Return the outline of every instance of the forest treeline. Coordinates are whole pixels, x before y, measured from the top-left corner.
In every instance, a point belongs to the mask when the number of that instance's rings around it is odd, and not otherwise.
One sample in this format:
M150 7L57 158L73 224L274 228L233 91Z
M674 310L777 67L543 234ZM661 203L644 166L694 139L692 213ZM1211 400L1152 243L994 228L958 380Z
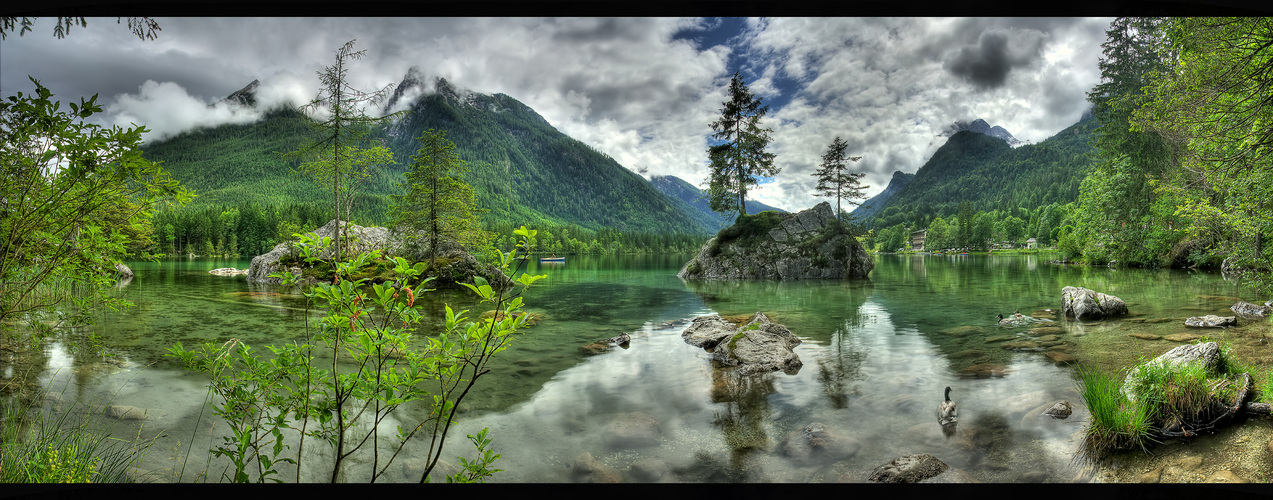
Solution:
M294 240L293 234L313 231L332 219L330 204L322 202L274 204L252 202L227 205L195 205L178 209L159 209L152 219L151 247L142 250L169 255L188 255L250 258L267 252L280 242ZM612 254L691 253L697 251L705 237L699 233L681 233L624 232L609 228L591 229L572 224L556 224L541 221L537 238L539 252L562 254ZM483 223L483 229L495 236L490 246L506 252L514 248L513 222ZM353 222L360 225L373 223L355 217ZM488 249L469 249L480 256Z

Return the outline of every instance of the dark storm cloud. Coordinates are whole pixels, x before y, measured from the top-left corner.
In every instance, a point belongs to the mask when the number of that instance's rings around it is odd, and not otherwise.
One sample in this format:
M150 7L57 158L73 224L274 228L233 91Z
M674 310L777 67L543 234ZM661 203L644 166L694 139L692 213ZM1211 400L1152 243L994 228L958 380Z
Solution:
M994 30L987 30L982 32L976 44L962 47L942 65L944 69L983 90L993 89L1003 86L1009 74L1013 69L1027 67L1035 63L1042 51L1045 41L1044 35L1036 31L1023 31L1013 32Z

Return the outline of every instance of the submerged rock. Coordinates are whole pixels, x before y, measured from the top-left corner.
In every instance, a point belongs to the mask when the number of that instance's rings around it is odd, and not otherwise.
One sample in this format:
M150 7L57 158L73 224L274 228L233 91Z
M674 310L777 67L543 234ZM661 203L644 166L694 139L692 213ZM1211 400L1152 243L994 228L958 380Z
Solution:
M613 346L617 346L626 349L628 348L630 341L630 335L626 333L622 333L617 336L612 338L599 340L579 347L580 352L586 355L593 355L602 353L610 350Z
M1215 315L1206 315L1187 318L1184 322L1185 326L1200 328L1218 328L1236 326L1236 316L1228 316L1224 317Z
M1062 289L1062 313L1068 317L1072 317L1076 319L1098 319L1129 314L1127 307L1123 300L1115 296L1102 293L1080 287L1067 286Z
M603 440L609 447L617 449L659 446L662 437L657 420L652 416L646 413L633 412L613 415L603 434Z
M1057 402L1041 413L1056 419L1064 419L1069 417L1072 413L1072 404L1068 401L1063 400Z
M852 437L836 429L815 421L802 429L789 432L780 444L779 448L783 454L799 464L808 464L832 462L853 456L859 451L862 444Z
M843 230L828 202L822 203L795 214L781 214L762 212L723 230L705 244L696 256L684 265L677 276L683 279L829 279L866 278L874 266L873 259L852 234Z
M248 274L248 269L241 270L233 268L219 268L208 271L210 274L224 276L244 275Z
M955 373L962 378L1001 378L1008 374L1011 370L1004 365L988 363L976 364L959 370Z
M147 420L149 411L147 409L124 405L110 405L105 410L105 416L119 420Z
M584 452L576 458L572 466L572 478L574 482L583 483L618 483L622 481L622 476L614 469L599 462L589 452Z

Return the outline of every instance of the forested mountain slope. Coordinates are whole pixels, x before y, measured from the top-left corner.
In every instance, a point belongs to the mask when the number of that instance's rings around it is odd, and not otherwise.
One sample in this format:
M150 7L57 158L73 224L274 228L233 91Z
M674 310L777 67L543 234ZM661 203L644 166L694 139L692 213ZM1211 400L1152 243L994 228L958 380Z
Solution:
M372 134L372 139L384 140L397 161L367 180L354 206L354 220L366 223L384 223L391 195L401 193L397 185L419 147L418 134L430 128L444 130L469 168L467 179L474 187L484 222L493 225L575 225L590 229L608 228L627 232L711 234L720 227L683 201L663 195L649 183L604 154L556 130L535 111L505 94L486 95L458 89L439 78L432 92L420 96L409 106L410 112ZM293 110L276 108L256 123L199 129L144 146L146 158L161 162L173 177L199 194L193 207L257 203L262 205L331 204L331 195L312 180L292 173L296 162L281 159L278 154L298 149L313 132L304 116ZM411 94L406 91L421 83L413 71L401 84L395 97ZM252 85L234 94L239 102L251 102Z
M879 211L880 207L887 203L890 198L899 192L909 184L915 178L915 174L910 174L899 171L895 171L893 176L884 190L875 196L863 202L851 212L852 217L857 220L867 219Z
M1076 200L1081 181L1092 169L1090 140L1097 121L1086 118L1040 143L1012 148L1000 139L966 130L956 133L916 172L913 181L881 205L876 213L863 222L869 227L880 228L910 222L921 228L933 217L954 215L962 201L970 203L974 211L986 211L1014 207L1031 209L1053 203L1064 204Z
M537 218L553 223L572 223L590 229L608 228L623 231L659 233L710 233L717 228L698 217L692 207L662 194L641 177L625 168L607 155L558 131L532 109L503 93L490 95L461 90L439 77L434 84L435 91L421 96L410 108L410 113L397 120L387 131L389 147L404 166L418 147L417 135L428 129L446 130L448 139L456 143L458 155L469 167L468 181L475 187L479 207L491 211L486 215L492 220L517 224L533 222ZM406 89L423 83L409 73L398 89Z

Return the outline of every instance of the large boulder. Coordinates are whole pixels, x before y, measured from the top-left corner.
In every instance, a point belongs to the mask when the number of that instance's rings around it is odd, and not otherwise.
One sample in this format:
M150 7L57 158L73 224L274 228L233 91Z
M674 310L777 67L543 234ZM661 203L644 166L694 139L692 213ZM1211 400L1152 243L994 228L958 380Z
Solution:
M1076 319L1098 319L1129 314L1127 307L1123 300L1115 296L1102 293L1080 287L1067 286L1062 289L1062 313L1068 317L1072 317Z
M512 280L494 267L480 263L460 245L452 240L441 238L435 243L429 238L415 233L395 232L383 227L364 227L341 221L342 240L347 234L351 241L343 247L342 258L360 253L379 250L384 257L402 257L411 262L428 262L430 267L427 275L436 277L429 286L439 288L457 287L459 283L473 283L473 276L481 276L494 286L511 286ZM279 284L281 279L268 277L272 273L288 271L298 276L302 274L304 262L299 262L300 251L295 242L285 242L277 245L268 253L254 257L247 272L247 280L254 283ZM336 220L332 221L309 234L318 237L335 238ZM323 258L333 258L335 251L334 244L318 255ZM312 284L312 279L304 282Z
M697 255L683 266L677 276L683 279L817 279L866 278L875 265L871 256L835 217L829 203L823 202L811 208L794 214L761 213L739 222L708 240Z
M761 312L757 312L747 324L736 328L718 316L698 317L682 334L682 338L689 344L708 349L712 354L712 359L726 366L736 366L739 374L746 375L771 372L780 370L788 374L796 374L803 364L793 349L802 342L784 326L773 322Z

